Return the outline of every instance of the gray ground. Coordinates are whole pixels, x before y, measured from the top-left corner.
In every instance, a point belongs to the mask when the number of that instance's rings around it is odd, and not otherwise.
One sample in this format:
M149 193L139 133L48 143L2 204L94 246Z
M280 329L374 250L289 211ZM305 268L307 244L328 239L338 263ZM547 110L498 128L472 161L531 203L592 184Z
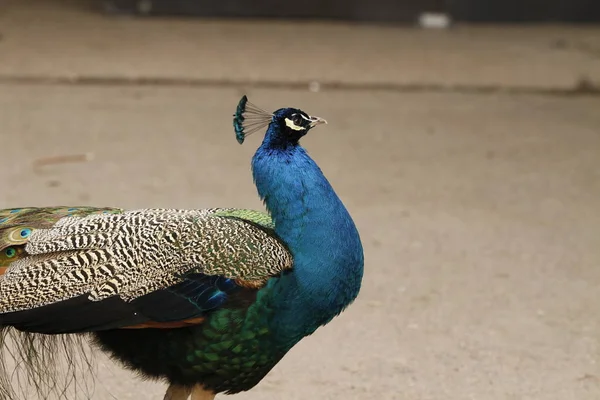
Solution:
M386 84L547 89L570 89L583 79L600 83L600 29L555 27L521 28L461 28L447 32L321 24L155 20L145 21L91 15L70 4L56 11L43 3L13 2L0 13L0 135L4 156L0 173L0 207L66 204L114 205L131 208L239 206L260 208L249 172L249 160L261 137L250 137L243 147L234 142L230 117L241 93L248 93L254 103L270 110L291 104L328 119L331 124L314 130L304 142L354 216L366 249L366 273L361 297L346 313L299 344L258 387L238 399L496 399L589 400L600 398L600 201L600 97L497 93L464 94L447 91L323 90L319 92L284 87L313 80L346 85ZM163 385L142 382L103 358L95 399L162 399ZM88 161L35 167L36 159L89 153ZM126 85L128 78L157 78L159 85ZM83 77L94 84L66 84L63 80ZM201 83L213 80L222 81L210 87ZM281 88L259 88L276 82Z

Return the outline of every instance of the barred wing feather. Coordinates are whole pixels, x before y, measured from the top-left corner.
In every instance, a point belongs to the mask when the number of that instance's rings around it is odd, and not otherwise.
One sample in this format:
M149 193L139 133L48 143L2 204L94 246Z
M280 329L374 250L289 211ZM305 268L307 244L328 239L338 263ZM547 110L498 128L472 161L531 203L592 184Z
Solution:
M0 279L0 323L10 323L18 328L45 332L95 330L150 323L151 318L139 312L140 299L148 299L151 294L170 288L177 288L189 280L200 290L227 285L227 280L235 280L238 286L253 288L261 287L269 277L275 276L292 267L292 256L275 234L267 215L253 211L229 209L184 210L160 209L99 211L95 209L85 215L62 216L52 224L39 222L33 218L0 224L0 235L17 227L32 226L25 243L10 243L5 239L0 245L5 252L8 247L19 250ZM70 322L51 329L51 321L44 322L44 315L53 310L56 316L64 315ZM204 303L197 305L195 312L184 312L178 318L195 318L198 322L210 299L204 299ZM37 314L24 319L19 313L45 308L45 314ZM104 317L85 322L85 313L96 312ZM76 315L82 319L81 323L71 321Z

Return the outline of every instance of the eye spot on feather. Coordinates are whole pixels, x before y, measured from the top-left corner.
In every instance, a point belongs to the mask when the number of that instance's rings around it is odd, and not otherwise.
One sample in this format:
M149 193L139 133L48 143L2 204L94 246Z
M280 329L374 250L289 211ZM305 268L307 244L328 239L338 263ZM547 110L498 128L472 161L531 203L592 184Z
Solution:
M5 254L7 258L11 258L15 256L17 252L16 251L13 247L10 247L5 250Z
M31 233L31 229L27 228L20 230L20 234L21 238L25 239L25 238L29 237Z
M1 224L7 221L9 219L6 217L2 218L0 218L0 224Z

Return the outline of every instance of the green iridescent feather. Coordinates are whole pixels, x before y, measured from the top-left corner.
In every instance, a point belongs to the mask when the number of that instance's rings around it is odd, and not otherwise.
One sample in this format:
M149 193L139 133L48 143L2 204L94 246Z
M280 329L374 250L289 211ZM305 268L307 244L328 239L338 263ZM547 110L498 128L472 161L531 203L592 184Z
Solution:
M233 393L249 389L258 383L276 364L292 346L278 346L272 339L273 332L269 330L269 322L273 316L271 304L274 299L272 291L263 289L247 300L253 300L247 309L226 308L215 311L205 323L188 329L164 330L152 330L104 331L96 333L96 341L100 346L133 370L138 370L146 366L146 374L152 377L160 377L165 368L178 371L170 376L171 384L190 385L199 380L216 392ZM153 365L156 372L155 376L147 369L149 365Z

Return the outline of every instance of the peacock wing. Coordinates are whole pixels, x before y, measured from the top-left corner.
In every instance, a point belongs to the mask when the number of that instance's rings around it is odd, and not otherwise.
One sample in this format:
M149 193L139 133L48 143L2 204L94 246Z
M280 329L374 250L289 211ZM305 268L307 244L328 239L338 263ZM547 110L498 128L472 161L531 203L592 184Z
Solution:
M21 252L13 257L0 281L0 323L24 330L47 333L76 332L129 327L156 327L161 324L176 324L199 323L207 312L220 307L232 299L246 298L270 278L291 267L293 260L285 245L276 237L269 217L256 211L229 209L185 210L148 209L128 211L90 212L86 214L64 216L32 229ZM31 219L22 217L19 224L27 225ZM40 209L31 215L49 213ZM6 227L16 224L6 221Z

